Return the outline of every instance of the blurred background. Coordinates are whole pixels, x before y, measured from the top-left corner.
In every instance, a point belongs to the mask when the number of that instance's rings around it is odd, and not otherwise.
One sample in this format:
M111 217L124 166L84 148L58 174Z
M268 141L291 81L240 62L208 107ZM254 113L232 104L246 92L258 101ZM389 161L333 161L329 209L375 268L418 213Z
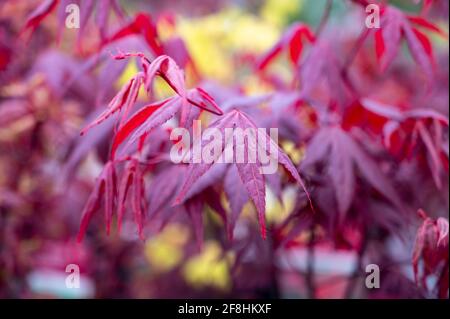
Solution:
M137 237L133 222L125 221L121 234L106 235L100 212L92 221L87 237L79 244L75 240L80 225L81 213L108 153L112 124L97 127L89 139L80 138L79 132L114 96L120 88L138 71L139 65L133 59L116 61L109 56L121 51L143 52L150 58L157 56L144 33L112 41L111 37L140 12L148 14L158 36L158 46L185 70L187 82L191 87L200 83L219 101L231 90L246 96L256 96L273 92L292 80L291 67L285 55L270 66L269 80L255 73L253 66L260 56L272 48L293 22L302 22L317 31L327 6L327 1L288 0L82 1L59 1L51 11L26 27L30 14L51 9L52 1L18 1L0 2L0 298L147 298L224 297L247 298L265 297L280 298L311 298L311 278L306 274L314 272L315 298L423 297L414 284L411 258L418 221L405 228L402 240L392 235L383 237L383 289L369 294L363 287L364 278L354 273L359 254L355 247L342 245L326 236L327 228L320 226L303 231L286 246L277 249L274 240L262 240L250 206L246 206L236 230L238 242L233 245L224 243L217 234L217 229L223 226L215 214L206 211L205 240L202 251L197 249L192 228L186 218L174 218L158 231L147 229L145 241ZM413 63L408 53L395 61L389 76L383 78L378 75L372 39L355 61L354 77L363 82L377 73L377 84L364 87L366 96L405 108L418 84L411 83L416 75L407 67ZM333 1L325 33L337 43L336 56L342 58L359 36L365 15L352 1ZM437 88L427 101L436 111L448 117L448 40L432 35L437 65ZM266 211L268 224L281 224L295 208L296 190L285 186L282 193L283 203L268 189ZM425 208L433 217L448 216L448 174L442 190L436 193L431 177L422 185ZM436 1L428 14L448 35L448 1ZM81 7L81 24L79 30L64 27L65 5L76 2ZM80 288L74 289L66 286L68 264L78 265L80 272ZM390 3L413 15L420 13L422 1L397 0ZM283 147L294 160L300 160L305 149L299 144L284 142ZM156 81L155 100L172 95L166 84ZM313 264L308 257L308 239L314 235L317 241ZM345 236L358 243L359 234L348 229ZM146 103L146 94L141 93L138 100L139 106ZM423 97L416 97L413 102L419 104Z

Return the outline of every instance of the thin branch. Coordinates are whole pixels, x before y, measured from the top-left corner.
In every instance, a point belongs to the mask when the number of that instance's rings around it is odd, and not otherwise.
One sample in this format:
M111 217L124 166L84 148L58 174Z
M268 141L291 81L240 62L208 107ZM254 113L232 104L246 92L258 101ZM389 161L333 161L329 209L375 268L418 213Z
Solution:
M326 6L320 22L318 27L316 31L316 38L319 38L327 23L328 22L332 7L333 0L327 0Z
M364 233L360 249L359 249L356 263L355 268L352 274L351 274L349 282L346 288L345 297L345 299L351 299L354 294L355 287L359 277L363 267L363 259L368 246L368 242L369 242L367 233L365 231Z
M306 277L305 279L308 292L308 298L310 299L314 299L316 295L315 290L314 270L315 258L315 223L312 223L310 227L310 235L308 243L308 255L307 257L308 259Z

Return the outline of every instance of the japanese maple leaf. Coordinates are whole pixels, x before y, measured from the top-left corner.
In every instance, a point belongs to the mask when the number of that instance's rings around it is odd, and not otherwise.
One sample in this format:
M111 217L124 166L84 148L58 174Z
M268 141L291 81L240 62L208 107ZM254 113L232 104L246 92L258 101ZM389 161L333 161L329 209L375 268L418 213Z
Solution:
M417 27L421 27L430 31L443 35L444 34L438 27L419 16L408 16L399 10L391 6L386 6L381 11L381 15L380 28L374 34L375 40L376 54L383 71L387 69L397 54L400 47L401 38L405 38L412 56L416 62L422 69L430 80L433 76L434 60L432 46L428 36L421 32Z
M77 238L77 242L81 242L87 229L88 225L94 214L100 207L103 198L105 214L105 219L107 232L109 235L111 220L113 212L117 189L116 176L115 170L113 162L107 162L101 173L97 179L93 190L88 200L82 213L81 222Z
M121 89L108 105L107 109L102 112L95 120L81 131L81 135L83 135L94 126L98 125L103 122L112 115L117 112L124 110L124 118L126 116L133 106L137 99L141 85L142 85L144 76L143 73L139 73L128 81Z
M342 117L342 127L347 130L351 130L354 127L359 127L364 129L365 131L373 133L374 136L382 136L384 126L391 120L400 121L403 119L403 114L398 108L367 99L364 99L356 101L347 107Z
M228 238L233 239L233 231L244 206L250 199L248 194L242 181L235 165L231 165L227 171L224 181L224 191L228 199L230 206L230 210L231 210L227 225L227 230Z
M398 121L390 121L386 123L383 129L385 145L392 153L402 159L410 157L415 153L420 157L425 158L435 183L438 188L442 188L442 176L443 172L448 172L448 165L449 159L445 144L448 144L445 139L444 132L448 127L448 119L444 116L432 110L415 109L403 113L402 118Z
M316 133L307 146L305 158L301 163L300 167L304 170L319 165L325 165L327 174L331 180L334 193L341 222L354 201L356 185L356 176L360 176L365 181L374 189L398 208L403 207L394 188L373 159L368 155L365 152L351 136L340 127L336 126L322 128Z
M328 104L337 104L342 107L347 104L351 96L351 91L342 73L341 64L335 53L330 43L324 40L316 41L305 60L299 68L299 75L301 87L300 94L302 98L311 98L315 92L325 86L325 93L317 93L317 95L325 95L328 99Z
M434 274L439 278L436 285L439 298L448 298L449 278L449 227L448 220L441 217L435 220L429 217L423 210L419 210L419 215L423 221L417 232L412 261L413 265L416 282L427 290L427 277ZM420 260L423 264L423 269L420 274L419 268Z
M114 34L104 41L103 45L105 45L131 35L142 35L148 45L156 56L163 54L163 49L159 39L156 26L153 21L150 15L141 12L137 13L133 20L129 23L115 32Z
M113 159L117 149L127 138L129 138L125 149L129 148L131 144L133 144L140 140L141 145L151 131L163 124L172 118L178 113L180 113L180 126L185 127L190 127L193 120L197 118L200 113L200 109L208 110L213 113L219 114L222 112L215 102L206 92L199 88L194 88L186 92L186 100L178 96L175 96L162 101L144 107L137 111L119 130L116 134L113 141L111 153ZM198 107L193 111L192 104Z
M177 65L170 57L164 55L157 58L151 63L142 53L122 53L114 57L116 59L123 59L132 56L138 56L141 60L143 70L127 82L109 104L107 109L98 116L92 123L82 130L81 135L85 134L91 128L101 123L113 114L123 110L122 117L119 128L125 127L123 132L118 133L120 142L115 142L114 145L118 146L128 135L154 112L160 107L168 104L169 100L180 104L182 110L181 119L181 124L185 125L190 113L190 104L194 105L202 109L221 115L223 113L211 97L205 91L200 88L196 88L186 91L183 71ZM153 81L156 76L162 77L182 99L175 97L171 99L147 106L141 110L126 123L125 123L128 113L137 99L140 87L143 86L149 92L152 87ZM167 120L177 112L174 112Z
M133 213L135 223L138 228L138 233L141 239L143 239L143 230L145 215L147 208L147 204L144 197L145 189L143 174L143 169L137 159L132 159L126 164L125 171L122 175L118 189L117 204L117 214L118 230L120 233L123 217L126 209L125 205L127 198L129 198L130 205ZM127 196L129 192L132 193L130 197Z
M187 193L197 180L215 165L217 165L219 160L222 155L227 156L224 150L232 146L234 151L238 147L242 147L247 153L251 150L262 147L254 144L255 139L243 139L243 145L234 145L232 137L225 138L225 128L239 128L243 129L250 128L256 130L257 128L253 122L242 112L237 110L233 110L215 122L210 125L210 128L217 128L221 133L223 139L215 141L220 143L220 152L215 152L212 163L193 163L189 164L189 168L183 185L174 203L179 204L184 201ZM265 178L259 169L263 166L258 157L253 164L247 156L243 163L233 162L236 167L241 180L249 197L255 205L258 215L262 237L266 238L265 215ZM296 169L289 158L267 134L265 134L265 140L269 148L265 147L264 151L270 156L278 156L278 162L284 166L291 175L302 187L306 193L306 189ZM202 144L207 144L204 140Z
M127 198L134 216L134 220L138 228L138 233L141 239L143 238L143 229L145 218L145 213L147 209L147 204L144 196L145 190L145 186L143 176L143 169L141 164L136 158L131 158L125 162L125 167L121 174L120 181L116 173L118 161L111 161L107 162L99 177L97 179L93 190L86 204L82 214L81 223L77 238L78 242L82 241L89 223L92 218L94 213L99 210L102 198L103 199L105 210L105 219L107 234L110 234L110 227L114 209L117 211L117 223L118 231L121 232L122 221L127 208L126 204Z
M446 142L444 130L448 127L448 118L441 114L433 110L425 109L413 109L403 111L396 107L368 99L362 99L349 107L344 115L342 126L348 130L356 126L371 132L376 136L381 136L385 145L392 154L403 160L414 155L425 158L432 174L435 183L438 188L442 187L441 176L444 171L448 172L448 156L445 146Z
M281 37L279 41L265 54L261 57L259 62L257 64L259 70L263 70L285 49L289 49L289 56L290 60L293 65L298 66L300 62L300 58L303 50L303 43L305 40L311 43L315 42L315 38L313 33L308 26L300 23L295 23L291 25Z
M66 9L69 4L77 4L80 9L80 25L77 36L77 46L79 51L82 51L81 41L85 33L86 27L94 11L96 11L96 24L99 30L102 41L105 41L107 37L108 27L108 18L111 12L115 13L122 21L125 17L125 14L117 0L101 0L97 1L93 0L84 0L80 2L71 0L45 0L29 15L22 31L22 33L29 29L33 31L40 25L42 21L58 7L57 13L58 19L58 40L60 39L62 32L65 28L65 26L67 15Z
M99 32L101 40L104 42L108 37L108 21L111 13L113 13L119 18L119 22L123 24L125 17L125 13L117 0L101 0L97 1L93 0L84 0L79 3L80 13L80 27L77 34L77 47L80 52L82 51L82 40L85 35L86 28L94 12L96 13L95 22ZM59 7L57 15L58 15L59 28L58 40L60 39L62 31L65 29L64 26L67 15L66 9L68 5L73 3L73 0L61 0L61 4Z

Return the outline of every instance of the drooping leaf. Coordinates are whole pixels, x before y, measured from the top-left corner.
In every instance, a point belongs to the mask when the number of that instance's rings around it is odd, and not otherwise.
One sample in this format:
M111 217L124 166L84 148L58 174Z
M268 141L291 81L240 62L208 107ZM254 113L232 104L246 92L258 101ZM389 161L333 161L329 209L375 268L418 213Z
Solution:
M233 234L234 228L239 217L245 204L248 202L249 198L245 190L245 186L243 185L242 181L239 176L237 169L234 165L231 165L228 170L225 177L224 182L224 190L229 202L231 213L228 219L227 230L228 237L231 241L233 238Z
M101 123L113 114L123 109L124 115L128 113L136 100L138 95L139 89L142 83L142 74L140 73L134 77L125 85L122 88L119 92L111 101L108 106L106 110L101 113L95 120L81 131L81 135L83 135L89 130L93 127Z
M423 27L430 31L443 35L445 34L436 26L421 17L407 16L398 9L391 6L386 6L381 12L380 29L375 31L375 42L376 52L382 71L386 70L396 56L399 50L401 39L405 38L412 56L418 65L422 68L429 80L433 78L434 60L432 47L427 35L421 32L417 27Z
M163 54L162 48L159 42L157 31L156 27L151 18L150 15L140 12L142 13L137 13L133 20L128 24L117 31L102 44L104 45L109 44L118 40L126 37L132 35L142 35L149 46L152 50L156 56Z
M265 132L262 137L257 133L257 127L245 114L237 110L233 110L224 115L223 117L210 125L210 128L217 128L221 133L221 139L213 141L219 143L220 152L214 154L211 162L190 163L186 177L182 187L174 203L179 204L184 201L189 190L199 178L205 174L213 165L217 165L219 160L227 155L224 150L232 146L236 157L237 147L244 151L244 160L241 164L239 161L233 162L236 166L241 180L245 188L248 195L252 200L256 207L260 224L261 234L265 239L265 180L261 170L262 164L259 158L256 158L256 162L250 158L250 154L257 154L260 152L266 152L266 155L276 158L286 169L292 176L302 187L306 193L305 187L296 169L288 157L269 136ZM226 136L225 132L225 128L239 128L243 130L248 129L250 133L249 138L242 139L243 146L233 142L232 136ZM208 143L203 140L202 147Z
M300 23L295 23L291 25L281 37L279 41L264 55L261 58L257 65L260 70L265 69L270 63L274 59L286 48L289 52L289 56L290 60L293 65L298 66L303 49L303 43L305 40L311 43L315 42L315 37L313 33L308 26Z
M357 174L385 198L391 202L397 209L402 210L402 204L395 190L388 179L379 168L372 158L363 150L353 138L340 127L335 126L333 127L326 127L319 130L307 146L305 159L301 162L301 167L305 169L319 164L326 165L327 168L326 173L332 182L335 198L338 204L338 210L340 214L340 221L342 221L345 215L354 201L355 191L355 180Z
M110 230L111 218L113 212L116 190L116 185L114 165L113 162L108 162L105 166L102 172L96 181L93 192L91 194L82 213L81 223L77 237L77 241L81 242L87 229L89 223L93 215L99 208L103 199L105 210L105 218L107 233L109 234Z
M145 217L146 205L144 194L145 189L144 186L144 182L142 170L139 163L136 159L133 159L128 162L122 175L118 191L118 230L120 231L124 214L126 210L126 204L127 198L130 204L136 226L137 225L139 238L143 239L143 230Z
M170 98L164 103L162 107L159 107L155 110L151 112L151 116L147 117L142 123L130 136L125 148L129 147L129 145L135 143L143 136L151 132L155 128L166 122L175 116L176 113L180 111L183 102L181 98L177 96ZM128 124L127 125L128 121L124 126L132 127L132 124ZM133 116L130 121L134 120ZM125 135L125 131L124 133L119 133Z
M146 70L146 74L144 86L148 93L151 91L155 77L158 75L162 77L176 93L182 97L186 96L185 87L184 72L181 70L173 59L166 55L161 55L151 62L151 63Z
M161 107L170 102L174 98L171 98L158 102L143 107L132 116L120 129L116 134L113 141L111 149L111 157L114 158L118 147L120 146L133 131L139 127L156 111Z

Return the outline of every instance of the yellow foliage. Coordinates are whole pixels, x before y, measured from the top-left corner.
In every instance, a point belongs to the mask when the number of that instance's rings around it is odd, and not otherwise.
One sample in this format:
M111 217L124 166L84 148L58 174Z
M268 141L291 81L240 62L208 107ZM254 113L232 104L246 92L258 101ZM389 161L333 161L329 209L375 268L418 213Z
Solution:
M194 19L190 19L180 18L177 24L177 32L185 41L188 49L201 74L224 82L230 82L238 71L234 68L232 59L235 52L242 52L258 54L262 53L271 47L278 38L280 31L271 24L253 15L246 13L239 9L234 7L230 7L217 13Z
M266 219L268 223L281 223L292 211L294 207L296 193L299 190L295 187L290 187L285 189L282 194L282 203L277 199L270 189L266 187Z
M283 141L281 145L286 154L289 156L294 164L298 164L303 159L304 155L304 148L297 148L295 144L293 142L289 141Z
M303 6L304 2L303 0L267 0L261 9L260 13L263 18L273 24L280 27L285 25L286 23L293 14L300 12Z
M228 290L231 288L230 269L229 263L232 261L233 257L229 252L224 258L223 252L219 244L213 241L207 241L204 246L201 253L189 259L183 269L184 278L188 283L197 288L199 288L207 286L216 288L222 290Z
M152 266L152 269L158 272L164 272L169 271L178 265L183 257L183 245L187 242L189 235L189 231L184 225L176 224L170 224L165 227L163 231L153 238L147 241L145 247L145 254L149 262Z

